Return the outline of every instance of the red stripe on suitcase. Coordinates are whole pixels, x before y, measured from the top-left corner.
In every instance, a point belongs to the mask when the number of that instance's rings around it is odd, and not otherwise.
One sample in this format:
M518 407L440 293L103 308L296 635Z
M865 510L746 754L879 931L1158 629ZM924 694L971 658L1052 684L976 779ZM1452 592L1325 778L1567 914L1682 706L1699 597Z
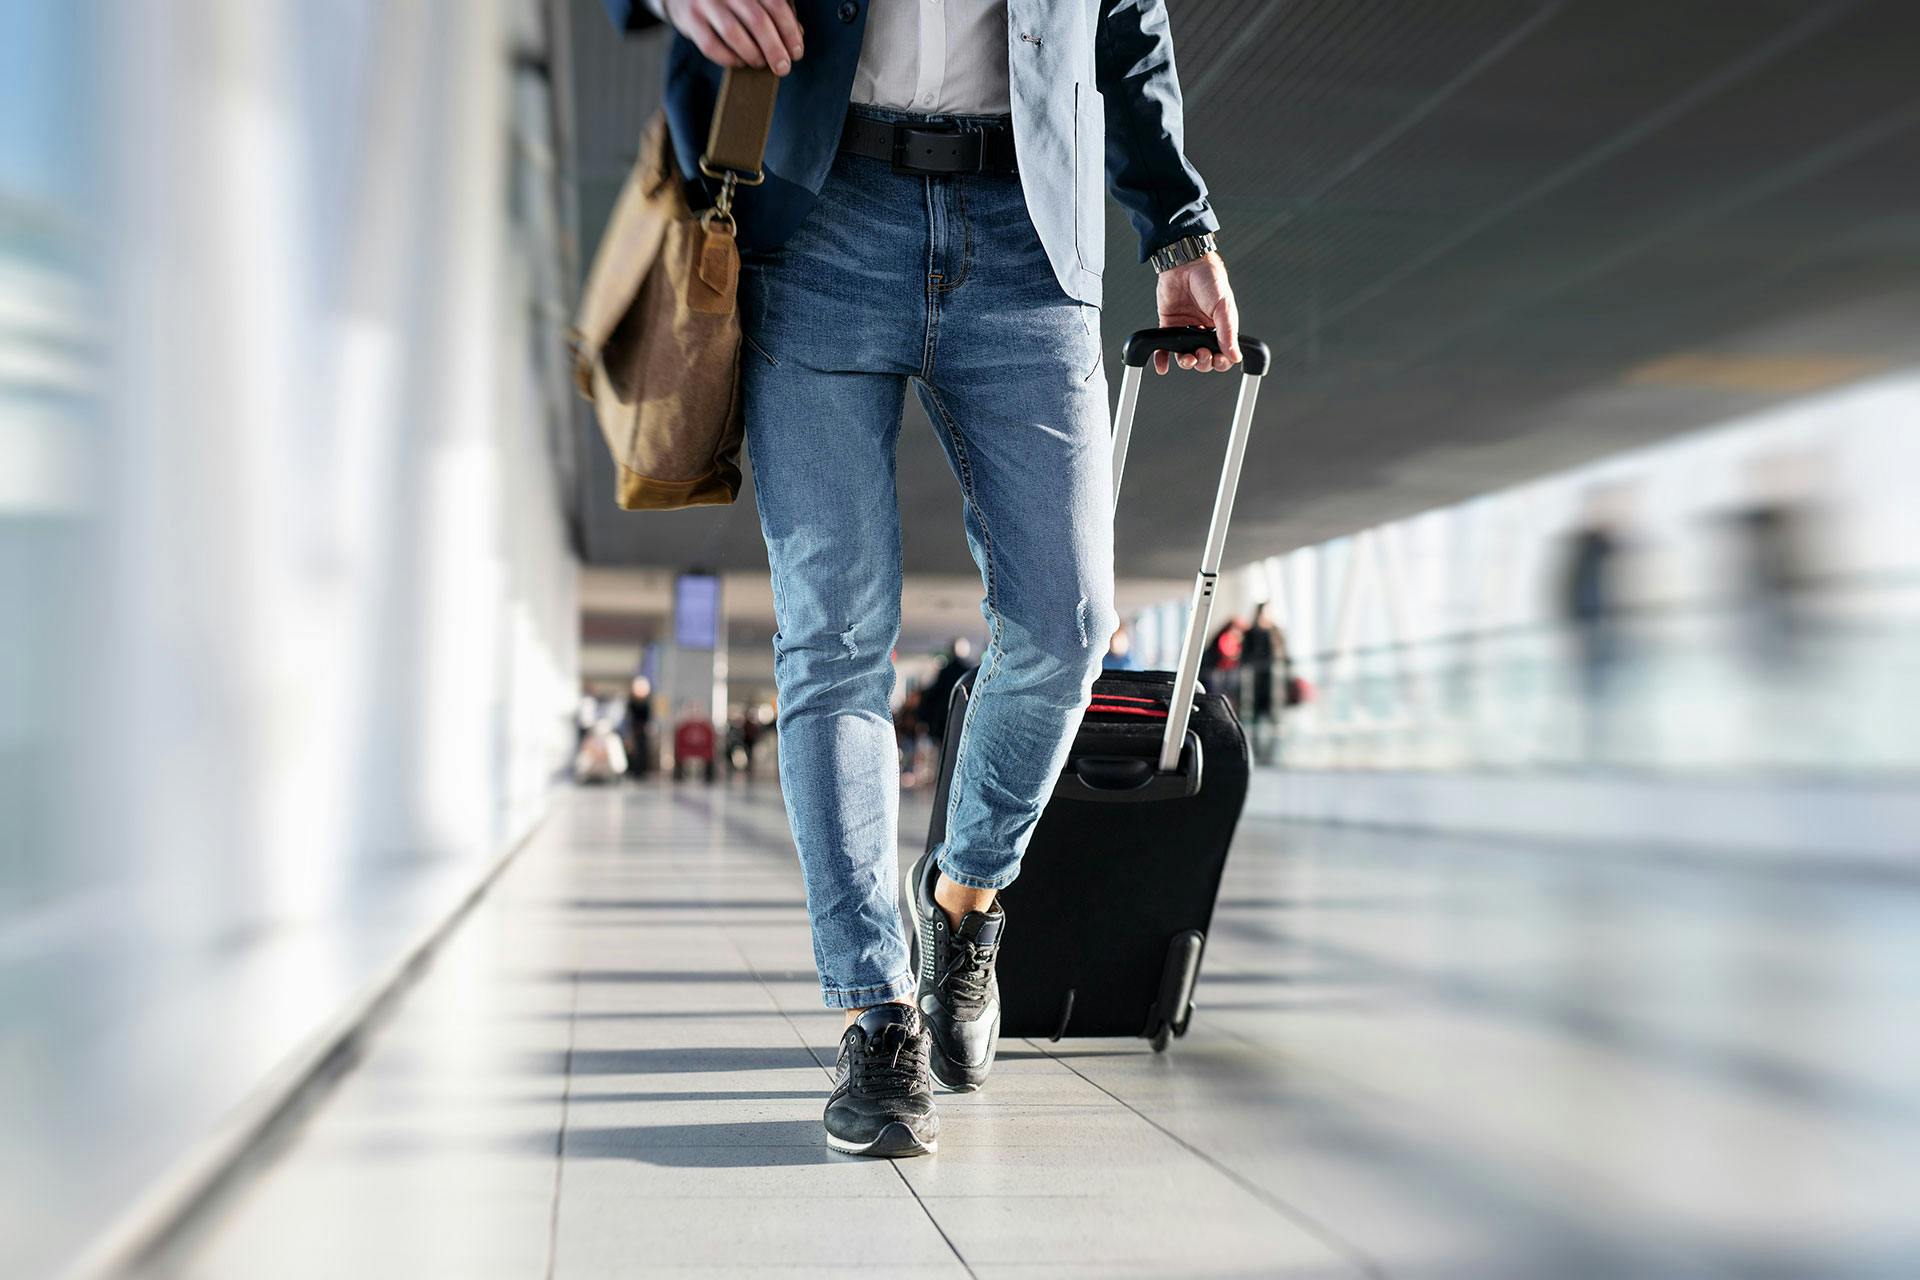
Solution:
M1167 719L1169 713L1164 710L1154 710L1135 707L1127 707L1103 705L1096 702L1088 707L1087 714L1118 714L1160 719Z

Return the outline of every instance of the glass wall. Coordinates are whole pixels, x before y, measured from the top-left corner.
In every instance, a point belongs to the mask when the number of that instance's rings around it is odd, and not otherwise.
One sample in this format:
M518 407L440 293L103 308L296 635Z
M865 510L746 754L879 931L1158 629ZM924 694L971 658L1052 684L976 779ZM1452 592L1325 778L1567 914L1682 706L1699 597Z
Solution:
M1820 393L1754 417L1249 565L1224 576L1215 626L1268 600L1308 700L1280 712L1278 756L1293 768L1464 769L1593 768L1707 775L1759 771L1855 776L1911 773L1920 767L1920 523L1912 479L1920 465L1920 374L1905 372ZM1172 601L1136 623L1151 659L1170 663L1184 604Z
M457 899L537 817L571 747L577 659L577 572L564 505L571 433L561 368L562 267L544 5L532 0L172 0L0 1L0 1254L10 1275L54 1274Z

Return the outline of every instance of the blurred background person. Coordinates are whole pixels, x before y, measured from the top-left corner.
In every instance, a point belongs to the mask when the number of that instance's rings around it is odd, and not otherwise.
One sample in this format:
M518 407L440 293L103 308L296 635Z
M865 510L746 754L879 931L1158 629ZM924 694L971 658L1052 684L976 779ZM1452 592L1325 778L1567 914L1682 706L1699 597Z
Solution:
M727 753L731 768L749 778L753 776L755 768L755 757L762 735L762 727L751 707L743 707L738 715L730 718L728 729L729 740Z
M595 719L583 736L574 760L573 775L578 783L605 784L616 782L627 773L628 765L626 748L621 735L617 730L611 704L595 699Z
M630 684L626 703L623 730L628 752L630 776L640 779L649 775L652 768L652 683L646 676L636 676Z
M894 714L896 742L901 764L901 787L911 789L930 781L922 767L923 761L931 752L924 716L924 692L917 688L908 688Z
M1279 728L1279 715L1285 703L1289 665L1284 632L1272 618L1268 603L1262 602L1257 605L1242 642L1242 663L1246 672L1244 683L1249 695L1249 727L1253 753L1257 763L1272 764ZM1275 673L1281 678L1280 694L1276 698Z
M576 752L601 717L601 701L590 685L583 685L579 701L575 713L575 725L576 729L575 746Z
M1817 514L1807 492L1817 461L1806 453L1769 453L1753 460L1746 473L1751 497L1726 519L1734 544L1736 569L1733 583L1736 622L1743 650L1758 682L1795 681L1808 657L1818 583Z
M1123 621L1119 624L1110 640L1107 654L1103 661L1103 668L1107 670L1140 670L1140 664L1134 652L1133 636L1129 624Z
M955 637L949 647L945 661L920 697L920 715L936 754L944 749L952 693L962 677L976 665L971 661L972 643L965 637Z
M1224 694L1238 710L1242 700L1240 684L1244 644L1247 628L1246 619L1236 615L1219 628L1211 638L1203 654L1200 670L1200 683L1208 692Z
M1615 743L1620 675L1630 656L1622 609L1626 522L1631 512L1632 490L1618 482L1593 487L1587 494L1581 522L1565 542L1556 595L1560 616L1570 635L1579 706L1581 758L1590 765L1610 763L1619 744Z

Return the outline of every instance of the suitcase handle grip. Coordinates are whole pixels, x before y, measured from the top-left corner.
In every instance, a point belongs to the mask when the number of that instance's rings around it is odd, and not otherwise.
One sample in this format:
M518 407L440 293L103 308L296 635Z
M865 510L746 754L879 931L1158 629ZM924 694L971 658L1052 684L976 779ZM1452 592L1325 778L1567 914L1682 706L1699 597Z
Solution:
M1122 357L1126 366L1143 367L1151 355L1163 351L1175 354L1190 354L1203 350L1213 351L1218 349L1218 339L1215 329L1209 327L1184 326L1138 330L1129 336L1123 348ZM1242 366L1245 374L1256 377L1265 376L1270 363L1269 347L1259 339L1243 335L1238 339L1243 359Z

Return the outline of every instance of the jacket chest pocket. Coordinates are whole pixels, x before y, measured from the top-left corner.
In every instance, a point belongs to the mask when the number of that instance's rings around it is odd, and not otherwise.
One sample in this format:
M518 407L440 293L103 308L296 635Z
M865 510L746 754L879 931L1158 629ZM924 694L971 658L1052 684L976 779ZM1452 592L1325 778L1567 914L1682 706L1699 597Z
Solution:
M1106 226L1105 203L1104 97L1091 85L1076 82L1074 124L1074 200L1076 245L1080 264L1085 270L1098 274L1104 270Z

